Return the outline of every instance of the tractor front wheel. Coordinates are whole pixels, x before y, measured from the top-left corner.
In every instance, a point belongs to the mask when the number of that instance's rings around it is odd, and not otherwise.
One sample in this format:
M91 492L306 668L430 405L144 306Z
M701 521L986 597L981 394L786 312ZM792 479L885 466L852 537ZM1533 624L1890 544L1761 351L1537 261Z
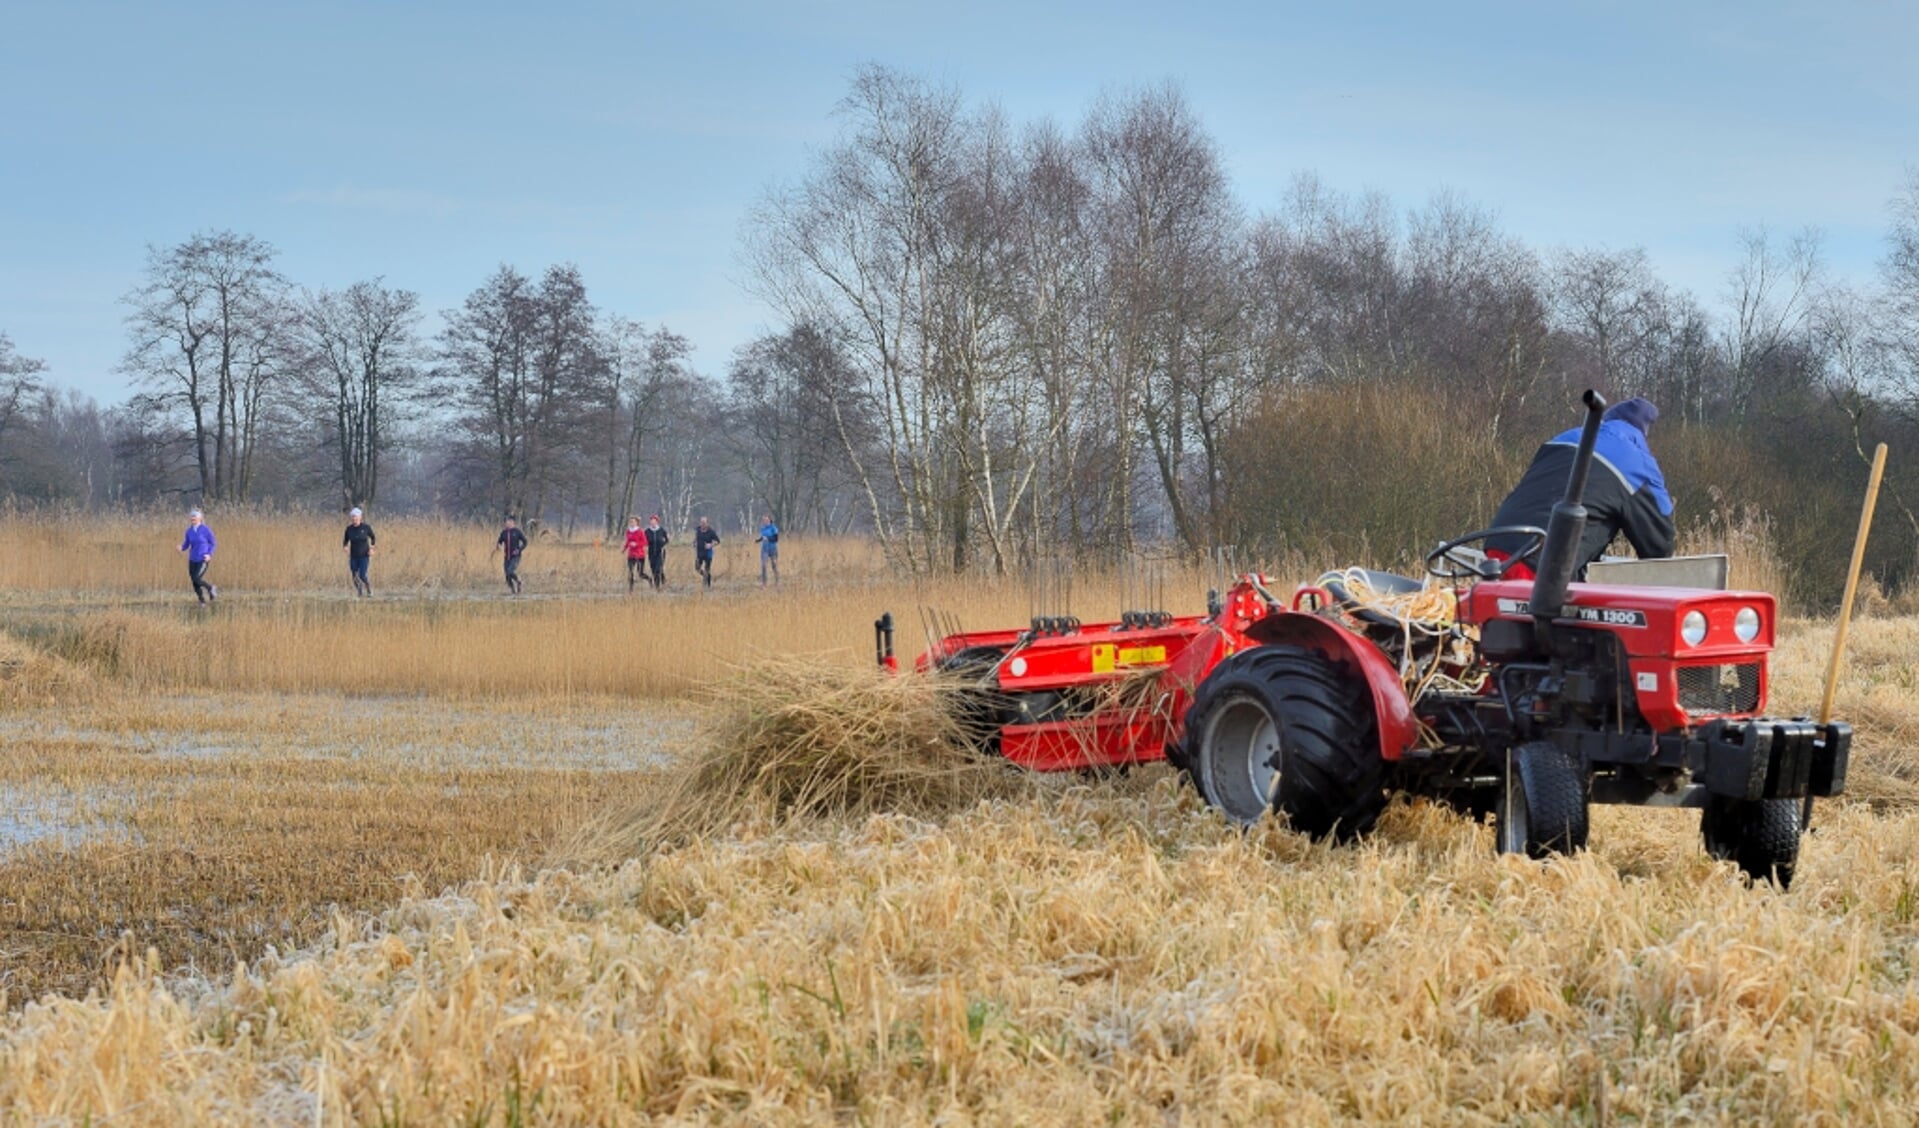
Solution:
M1268 645L1243 651L1222 662L1200 686L1186 717L1184 742L1177 761L1209 804L1240 825L1251 825L1269 808L1288 816L1293 827L1314 837L1354 838L1370 830L1385 802L1384 767L1374 734L1376 723L1364 683L1321 654L1292 646Z
M1800 799L1740 800L1710 796L1702 815L1701 830L1708 853L1716 859L1734 861L1751 881L1766 880L1776 883L1781 890L1790 887L1801 839Z
M1495 814L1496 847L1500 854L1523 854L1536 860L1585 848L1588 838L1588 796L1584 774L1571 756L1554 743L1539 741L1522 744L1510 750Z

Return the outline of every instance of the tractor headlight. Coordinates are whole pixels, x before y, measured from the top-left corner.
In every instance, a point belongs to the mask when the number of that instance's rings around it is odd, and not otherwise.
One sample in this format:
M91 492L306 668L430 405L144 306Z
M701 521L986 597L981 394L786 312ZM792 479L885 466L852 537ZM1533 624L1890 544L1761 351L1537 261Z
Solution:
M1761 627L1761 619L1756 609L1748 606L1739 608L1734 620L1734 632L1739 641L1749 643L1758 637Z
M1682 640L1689 646L1697 646L1705 639L1707 631L1707 619L1700 610L1693 610L1686 613L1682 619L1680 632Z

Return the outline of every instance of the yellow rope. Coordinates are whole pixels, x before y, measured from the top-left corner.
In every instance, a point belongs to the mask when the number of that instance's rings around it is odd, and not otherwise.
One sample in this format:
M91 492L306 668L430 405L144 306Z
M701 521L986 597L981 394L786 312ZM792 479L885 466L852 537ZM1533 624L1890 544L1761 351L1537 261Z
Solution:
M1391 618L1399 624L1402 640L1399 673L1411 701L1432 690L1460 693L1476 693L1484 684L1485 674L1481 671L1464 678L1445 672L1448 666L1459 671L1471 671L1475 665L1473 630L1458 623L1458 594L1453 588L1429 582L1417 592L1381 593L1372 586L1363 569L1352 568L1324 573L1316 583L1320 588L1336 582L1345 588L1353 604ZM1414 640L1434 639L1439 642L1426 662L1415 660ZM1421 739L1430 746L1437 739L1422 722Z

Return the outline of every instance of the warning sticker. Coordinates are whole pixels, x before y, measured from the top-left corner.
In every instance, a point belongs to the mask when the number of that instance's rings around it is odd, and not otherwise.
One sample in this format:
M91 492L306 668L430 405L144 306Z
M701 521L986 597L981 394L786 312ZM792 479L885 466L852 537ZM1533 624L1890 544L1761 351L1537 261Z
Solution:
M1162 664L1166 661L1167 649L1163 644L1137 647L1123 648L1118 651L1117 660L1120 666L1136 666Z
M1111 644L1096 644L1091 647L1091 670L1096 673L1102 673L1113 672L1116 668L1116 647Z

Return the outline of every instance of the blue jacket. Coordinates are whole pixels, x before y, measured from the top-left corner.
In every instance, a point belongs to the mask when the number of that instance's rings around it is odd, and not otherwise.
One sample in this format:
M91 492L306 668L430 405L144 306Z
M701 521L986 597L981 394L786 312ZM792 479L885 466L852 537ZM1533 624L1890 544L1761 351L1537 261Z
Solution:
M1607 418L1600 425L1584 501L1589 517L1576 556L1576 578L1583 578L1585 565L1600 557L1615 537L1623 533L1641 560L1672 556L1676 538L1672 516L1674 507L1659 466L1642 431L1624 418ZM1501 505L1491 525L1547 527L1554 504L1564 495L1582 429L1572 427L1541 445L1525 475ZM1488 537L1487 546L1508 553L1520 550L1524 537Z
M180 548L187 551L189 562L197 563L209 559L214 554L216 543L214 535L210 527L203 523L198 525L189 525Z
M1643 490L1662 516L1671 517L1674 507L1660 468L1650 449L1646 436L1639 428L1622 418L1612 418L1601 422L1595 446L1595 463L1610 469L1626 485L1628 493L1638 493ZM1574 427L1556 436L1548 442L1577 448L1582 428Z

